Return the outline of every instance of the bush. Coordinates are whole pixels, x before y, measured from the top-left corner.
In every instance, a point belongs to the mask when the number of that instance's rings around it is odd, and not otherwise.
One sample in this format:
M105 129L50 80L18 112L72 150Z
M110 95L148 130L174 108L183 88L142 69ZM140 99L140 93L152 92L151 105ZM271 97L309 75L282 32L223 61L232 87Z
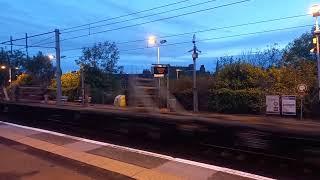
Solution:
M192 110L193 108L193 96L192 89L188 89L180 92L176 92L173 94L176 98L178 102L182 105L184 109L188 110Z
M180 92L176 92L172 94L176 97L176 98L179 104L180 103L184 109L188 110L192 110L193 108L193 93L192 89L188 89ZM207 111L208 109L208 93L204 91L199 91L198 93L198 97L199 105L198 103L199 110L203 111Z
M74 101L78 99L79 99L80 95L80 90L82 89L75 87L77 88L63 88L62 91L62 95L64 96L68 96L68 101Z
M208 107L210 111L220 112L225 113L259 113L263 112L265 105L265 100L264 93L261 91L256 89L244 90L243 90L218 89L220 90L211 90L209 93L209 100Z
M32 77L30 75L26 74L22 74L18 76L16 81L13 82L19 85L23 85L21 86L26 85L31 85L32 83Z
M92 98L92 103L97 104L113 104L114 102L115 97L118 95L120 95L120 93L111 92L107 92L101 89L95 88L90 88L90 93L89 93Z

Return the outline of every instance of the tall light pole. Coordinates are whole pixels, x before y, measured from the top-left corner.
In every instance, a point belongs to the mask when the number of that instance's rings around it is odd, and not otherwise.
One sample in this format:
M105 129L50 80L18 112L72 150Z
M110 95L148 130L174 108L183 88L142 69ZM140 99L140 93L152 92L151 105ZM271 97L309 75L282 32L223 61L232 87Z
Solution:
M162 40L158 41L156 36L149 36L148 41L148 47L155 47L153 46L157 47L157 63L159 66L160 62L160 47L161 45L166 43L167 42L166 40ZM158 82L158 89L159 93L158 94L159 98L159 102L160 102L161 94L160 96L161 86L161 80L159 77ZM159 104L160 106L160 103Z
M315 32L314 32L316 37L317 43L317 48L316 46L317 52L316 51L317 56L317 65L318 81L318 91L319 101L320 99L320 48L319 39L320 31L319 27L318 18L320 15L320 5L313 5L311 8L311 13L312 15L315 19Z
M179 80L179 72L183 72L182 71L181 69L176 69L176 79Z
M8 83L9 81L9 85L11 85L12 81L12 67L10 66L6 67L8 66L2 65L1 64L0 69L4 70L8 68L8 72L9 78ZM16 70L17 70L20 68L18 67L13 68Z
M157 38L158 37L153 36L149 36L148 41L148 47L157 47L157 64L160 64L160 47L161 45L166 43L167 42L166 40L162 40L158 41Z
M62 89L61 78L62 72L60 64L60 60L64 58L66 58L66 56L61 56L60 51L60 43L57 43L56 51L56 55L52 55L52 54L47 55L47 57L51 60L56 60L56 74L57 90L57 95L56 99L57 99L56 105L59 106L62 104ZM55 37L58 38L59 41L59 37Z

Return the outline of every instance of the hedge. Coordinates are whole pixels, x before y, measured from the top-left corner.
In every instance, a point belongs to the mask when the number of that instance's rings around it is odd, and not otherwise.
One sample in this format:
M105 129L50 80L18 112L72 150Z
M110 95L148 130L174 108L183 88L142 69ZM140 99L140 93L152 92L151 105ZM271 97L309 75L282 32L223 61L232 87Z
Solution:
M236 90L224 89L220 89L218 90L210 90L209 95L208 109L211 111L217 112L228 113L260 113L264 111L265 107L265 97L264 93L260 90L255 89L245 90Z
M192 89L188 89L183 91L173 93L173 94L182 107L187 110L192 110L193 108L193 93ZM208 111L208 92L198 92L198 96L199 104L198 104L200 112L201 111Z

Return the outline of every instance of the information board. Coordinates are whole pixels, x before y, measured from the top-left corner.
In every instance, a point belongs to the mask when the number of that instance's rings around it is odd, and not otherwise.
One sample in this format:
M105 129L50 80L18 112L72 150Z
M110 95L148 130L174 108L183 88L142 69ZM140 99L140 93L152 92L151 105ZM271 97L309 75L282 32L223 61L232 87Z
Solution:
M296 115L296 96L282 96L282 115Z
M159 78L163 78L167 73L168 75L168 67L159 66L155 66L154 69L154 77Z
M271 114L280 115L280 97L276 95L270 95L266 96L266 112L267 114Z

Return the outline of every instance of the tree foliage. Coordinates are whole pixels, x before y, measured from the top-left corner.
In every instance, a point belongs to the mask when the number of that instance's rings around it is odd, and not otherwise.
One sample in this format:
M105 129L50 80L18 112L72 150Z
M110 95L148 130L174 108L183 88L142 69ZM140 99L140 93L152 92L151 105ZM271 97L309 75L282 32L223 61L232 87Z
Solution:
M54 77L55 71L55 69L49 57L45 55L42 52L38 52L38 54L29 59L24 61L23 66L23 70L24 68L25 72L31 75L34 81L37 81L34 83L48 85L53 77Z
M222 88L226 88L234 90L246 89L255 88L259 88L263 86L265 75L263 69L260 68L247 63L237 62L238 63L229 64L223 67L216 75L215 79L216 83L216 87L214 87L218 89Z
M81 86L80 77L81 77L79 71L75 72L70 72L66 73L61 76L62 92L62 93L64 96L68 96L68 100L75 101L73 100L79 99L80 95ZM53 79L49 88L55 91L56 91L57 85L56 81L57 80ZM54 96L55 96L55 94L51 95Z
M307 32L302 35L289 44L283 49L279 48L276 44L269 46L264 50L248 51L238 56L229 56L221 57L217 64L216 71L213 76L214 83L207 87L208 94L199 93L199 99L209 99L208 105L208 110L218 112L241 113L262 113L265 109L265 95L295 95L299 98L299 93L297 87L300 84L306 84L309 90L304 98L304 110L307 115L315 115L318 111L316 106L319 102L318 98L317 77L317 68L315 56L309 52L312 47L312 33ZM177 98L183 103L192 102L192 92L191 85L192 79L190 76L189 79L181 79L179 83L174 84L176 89L175 93ZM207 84L211 81L206 81Z
M103 71L104 72L109 74L118 73L120 70L117 64L120 57L119 55L119 51L115 43L111 43L107 41L105 41L107 42L94 44L92 47L87 47L83 48L82 52L82 56L75 62L79 65L86 65Z
M282 59L284 63L284 64L288 65L297 65L302 60L311 60L315 61L316 59L315 55L310 53L310 51L313 47L312 41L313 35L313 33L312 32L306 32L292 42L288 44L284 51Z
M62 88L67 89L72 89L79 88L81 86L80 79L80 72L78 71L76 72L70 72L66 73L61 76L61 80ZM57 87L57 84L55 79L53 79L51 84L50 87L55 88Z

